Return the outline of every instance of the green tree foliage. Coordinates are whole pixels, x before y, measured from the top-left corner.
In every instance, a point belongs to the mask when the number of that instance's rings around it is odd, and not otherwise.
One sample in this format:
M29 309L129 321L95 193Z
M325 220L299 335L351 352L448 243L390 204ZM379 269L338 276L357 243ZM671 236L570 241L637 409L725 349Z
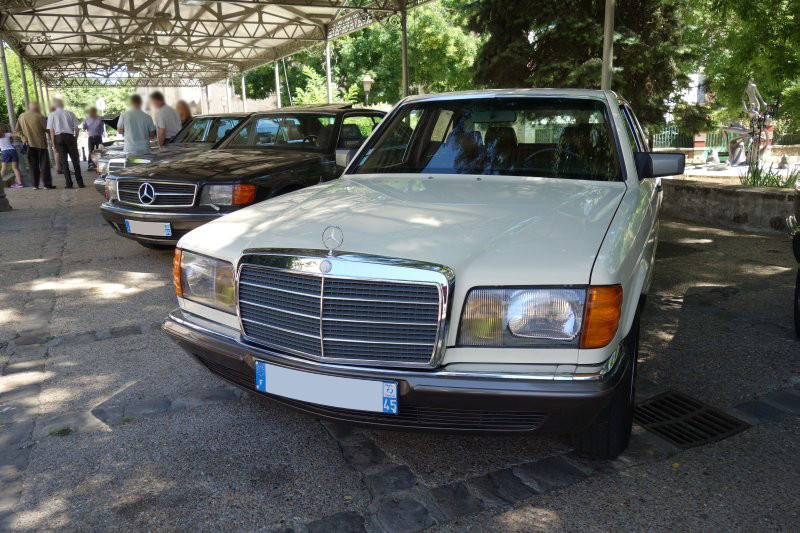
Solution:
M59 94L63 98L66 107L72 111L79 117L84 117L87 110L91 107L96 107L96 102L101 98L105 103L104 114L115 114L123 112L128 108L128 99L134 90L130 88L71 88L67 89L55 89L51 91L51 99L54 94Z
M457 23L464 19L462 5L464 0L443 0L410 11L408 18L409 64L410 85L419 87L426 92L439 92L472 88L472 65L481 40ZM357 91L356 100L363 101L364 96L361 81L367 71L375 80L370 97L370 101L394 103L401 98L401 40L399 19L395 18L332 41L332 80L338 86ZM309 76L308 67L324 78L325 68L324 47L318 46L286 59L287 78L294 98L306 102L311 94L317 94L323 102L327 101L326 92L314 93L315 78ZM263 98L274 93L274 66L270 64L248 72L246 78L248 97ZM281 66L282 99L288 103L283 67Z
M747 0L705 0L696 3L687 15L688 28L687 35L694 47L701 53L698 62L707 77L708 88L713 95L715 105L720 108L723 119L743 117L741 101L743 91L749 80L753 79L765 99L774 105L780 97L779 118L793 131L800 131L800 17L800 0L772 0L759 2Z
M18 115L24 110L24 99L20 74L20 67L18 57L7 45L4 49L10 82L11 87L12 99L14 106L15 114ZM2 83L0 79L0 123L9 124L5 92ZM26 76L28 84L29 97L34 99L32 83L31 71L26 68Z
M599 88L602 60L604 0L563 0L556 2L544 0L528 0L525 9L511 9L507 0L478 0L472 4L469 25L472 31L489 36L481 47L475 62L475 80L478 84L493 87L562 87ZM612 88L632 103L641 121L650 124L662 123L668 100L689 82L684 73L693 58L692 50L683 43L682 15L685 10L684 0L617 0L616 7L614 45L614 74Z
M294 100L294 104L299 105L321 103L327 102L327 88L325 76L317 72L309 66L304 66L303 73L306 77L305 88L297 88ZM338 87L333 86L333 102L354 102L357 96L357 88L353 85L347 90L343 90Z

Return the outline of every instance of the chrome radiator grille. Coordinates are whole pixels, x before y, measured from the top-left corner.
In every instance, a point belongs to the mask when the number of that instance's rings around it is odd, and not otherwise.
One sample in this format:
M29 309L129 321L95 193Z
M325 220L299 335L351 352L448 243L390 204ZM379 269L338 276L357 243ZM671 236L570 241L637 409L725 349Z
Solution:
M426 365L430 363L440 340L443 303L439 285L432 283L354 279L312 273L271 268L258 265L244 264L239 273L239 308L244 334L252 342L302 355L328 360Z
M189 207L193 205L196 191L196 186L192 184L174 183L156 182L120 179L118 183L118 193L120 202L128 203L143 206L152 206ZM153 186L154 194L152 202L148 203L143 203L139 196L139 190L143 183L148 183Z

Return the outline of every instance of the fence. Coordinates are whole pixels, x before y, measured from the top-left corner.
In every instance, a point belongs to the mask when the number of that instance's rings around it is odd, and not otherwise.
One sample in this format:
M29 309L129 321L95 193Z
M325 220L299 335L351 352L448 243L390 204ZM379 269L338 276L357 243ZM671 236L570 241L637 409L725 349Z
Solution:
M780 145L793 145L800 144L800 134L785 134L775 133L773 140L773 144Z
M693 136L680 132L675 126L669 125L654 135L654 148L689 148L693 147Z

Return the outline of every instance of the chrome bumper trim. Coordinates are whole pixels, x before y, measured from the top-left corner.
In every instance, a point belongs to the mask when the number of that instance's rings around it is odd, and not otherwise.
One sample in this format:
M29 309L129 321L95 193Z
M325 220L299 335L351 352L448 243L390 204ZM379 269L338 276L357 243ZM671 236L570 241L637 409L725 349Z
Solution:
M257 358L260 352L272 356L277 356L289 363L316 370L349 371L400 378L404 376L412 377L427 376L438 378L468 378L494 380L538 381L583 382L601 381L614 374L626 356L624 345L620 344L611 356L605 362L595 365L565 365L574 367L574 372L561 372L549 370L540 372L501 373L469 371L427 370L414 370L380 367L369 367L331 363L299 357L243 343L240 332L227 326L214 322L176 308L166 319L162 328L168 331L170 321L202 334L218 337L237 346ZM542 365L542 367L552 368L552 365ZM536 365L525 365L529 367Z
M798 221L797 216L793 215L789 215L787 218L787 226L789 235L793 236L800 235L800 221Z
M144 219L169 220L204 220L209 221L217 219L228 213L218 213L220 212L207 213L170 211L166 212L134 209L128 207L118 206L109 202L101 203L101 210L111 213L124 216L136 217Z

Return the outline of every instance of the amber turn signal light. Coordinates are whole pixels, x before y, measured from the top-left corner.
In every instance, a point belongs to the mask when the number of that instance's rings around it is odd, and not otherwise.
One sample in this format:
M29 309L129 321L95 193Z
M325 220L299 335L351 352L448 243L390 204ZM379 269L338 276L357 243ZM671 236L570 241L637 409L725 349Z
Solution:
M181 266L182 250L176 246L173 261L173 267L172 271L173 275L173 281L177 298L178 297L183 297L182 285L181 280Z
M623 292L620 285L600 287L590 287L587 292L587 297L583 330L580 344L580 348L599 348L608 345L613 339L617 331L621 314Z
M233 186L231 203L234 205L249 205L255 201L256 186L247 184L234 184Z

